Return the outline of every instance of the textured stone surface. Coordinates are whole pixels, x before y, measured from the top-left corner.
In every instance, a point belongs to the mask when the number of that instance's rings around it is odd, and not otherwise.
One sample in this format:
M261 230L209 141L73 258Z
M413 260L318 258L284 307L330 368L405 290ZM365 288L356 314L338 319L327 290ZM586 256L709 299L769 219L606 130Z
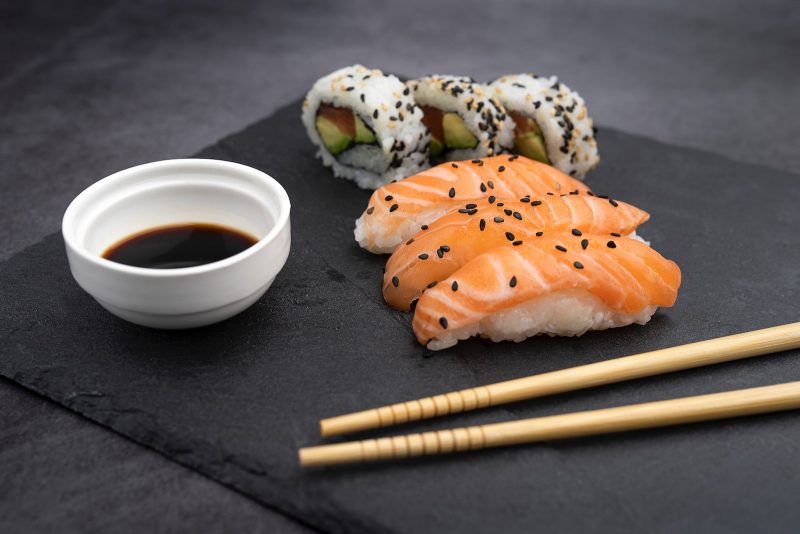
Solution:
M797 122L784 120L798 115L796 55L799 11L792 0L636 3L623 0L487 4L475 2L397 3L376 9L370 2L190 2L147 0L132 3L85 0L0 1L0 258L7 258L58 229L61 213L73 196L101 176L136 163L191 153L299 96L318 75L355 60L408 74L448 70L485 78L508 71L555 72L584 95L600 122L676 143L703 147L741 159L798 171ZM95 530L112 524L122 530L157 525L171 531L226 525L233 530L274 530L269 513L221 487L6 382L0 383L0 435L0 475L25 473L5 485L0 504L0 526L12 524L42 529ZM105 473L118 470L124 457L128 476L109 479ZM135 505L145 495L146 507ZM453 20L444 33L442 22Z
M800 418L791 414L476 453L377 466L301 471L296 464L296 447L319 442L316 421L322 416L473 385L798 319L800 242L793 229L800 221L800 189L794 186L795 175L735 162L703 152L674 147L610 130L600 131L606 159L588 185L648 209L653 216L642 232L667 256L681 264L685 279L676 308L660 312L649 325L590 334L578 339L536 339L520 344L465 343L431 357L413 341L406 316L383 305L379 288L382 259L360 250L352 241L352 221L362 210L368 195L318 166L297 119L298 102L200 154L239 161L265 170L280 180L293 200L293 247L290 259L266 297L240 316L211 328L182 332L153 331L126 324L103 311L71 281L62 257L60 235L52 235L1 265L0 280L11 298L0 304L0 313L9 318L0 333L5 360L0 363L0 373L260 501L322 530L339 532L482 531L524 532L539 524L556 533L602 528L667 532L689 528L790 531L800 520L792 503L800 485L795 466ZM800 372L797 352L596 389L450 418L447 425L527 417L780 382ZM413 428L424 429L443 424L429 421Z

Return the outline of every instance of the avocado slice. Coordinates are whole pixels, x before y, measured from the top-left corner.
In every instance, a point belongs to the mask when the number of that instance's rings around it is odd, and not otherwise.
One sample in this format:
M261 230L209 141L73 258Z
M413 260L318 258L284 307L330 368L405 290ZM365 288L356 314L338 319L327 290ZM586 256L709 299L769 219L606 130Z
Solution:
M357 116L355 116L355 142L363 144L371 144L376 142L376 137L373 131Z
M513 120L515 124L515 133L513 151L518 154L548 164L550 164L543 135L538 123L532 118L518 111L509 111L509 115Z
M513 149L515 153L519 154L526 157L543 163L550 164L542 134L537 134L533 132L529 132L515 137Z
M336 155L349 148L354 141L354 138L341 131L333 121L322 115L318 115L315 122L317 130L322 140L325 147L332 155Z
M432 156L437 156L442 154L445 150L445 145L438 139L432 135L431 135L429 147L429 154Z
M444 113L442 121L446 145L450 148L459 149L470 149L478 145L478 140L467 128L462 118L456 113Z

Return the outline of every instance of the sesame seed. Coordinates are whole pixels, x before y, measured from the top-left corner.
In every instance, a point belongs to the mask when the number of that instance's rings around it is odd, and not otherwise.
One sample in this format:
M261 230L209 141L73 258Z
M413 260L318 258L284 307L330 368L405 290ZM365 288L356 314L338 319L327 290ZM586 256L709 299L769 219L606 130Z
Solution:
M530 198L526 197L524 197L520 199L520 202L524 203L528 203L530 202Z
M522 244L524 242L521 240L517 240L512 243L513 246L518 246Z
M404 89L403 94L403 95L407 95L406 96L410 94L410 90L411 89L408 88Z
M472 208L474 209L469 209L467 212L468 215L473 215L478 212L478 209L476 208Z
M425 287L430 288L432 288L437 285L438 282L436 281L432 281Z
M392 200L393 198L393 196L391 195L387 195L384 200L387 201L387 202Z
M504 203L503 202L499 202L496 204L499 208L500 207L504 206Z
M390 207L389 212L392 212L399 208L398 204L395 203Z
M375 109L373 113L373 118L377 119L379 114L379 113L378 109Z
M609 234L615 237L621 237L621 234L616 232L612 232Z
M438 249L437 250L437 255L440 259L443 258L444 254L444 251L440 248Z
M480 185L480 190L485 193L487 190L486 184L482 183Z
M493 219L495 223L500 223L504 222L504 219L502 217L498 216L497 216Z
M516 276L512 276L509 283L510 287L514 288L517 284L517 280Z
M477 205L473 203L469 203L464 206L468 209L473 209L477 207Z
M451 283L451 288L454 292L458 290L458 285L457 281L453 281L452 285Z
M542 231L537 231L535 235L538 237L539 237L543 236L544 232Z
M576 269L583 269L584 267L582 263L578 261L575 261L573 264Z
M506 238L510 241L514 241L515 239L515 238L514 234L510 232L506 232L505 235Z
M362 93L360 96L361 101L364 102L365 102L365 94Z
M429 255L427 253L423 253L418 256L418 257L420 260L424 260L428 259Z
M488 202L490 203L494 203L496 199L497 198L493 195L490 195L488 198Z
M399 279L397 276L393 276L391 280L392 284L394 287L398 287L399 285Z
M459 209L458 212L459 213L465 214L471 211L465 208L461 208L463 209Z
M589 244L589 243L588 239L583 239L581 242L582 249L586 250Z
M401 108L402 107L402 103L401 101L397 101L395 107L397 109Z
M504 209L504 213L508 216L511 216L513 212L512 210L508 209Z
M458 165L455 163L451 163L451 166L454 168L458 168Z
M490 189L494 189L494 185L492 181L490 180L486 182L488 183L487 184Z
M613 199L610 199L609 197L609 202L612 206L617 207L618 207L618 203Z
M505 170L505 166L501 165L500 165L498 169L498 172L503 172Z
M610 248L616 248L617 245L616 244L613 240L611 240L607 242L607 247Z
M439 322L442 327L442 328L447 329L448 325L448 322L446 318L444 317L440 317Z
M448 193L448 194L450 198L454 198L456 194L455 188L453 187L451 187Z
M542 204L542 201L538 200L533 200L535 201L531 201L531 206L538 206Z
M560 251L563 252L567 252L567 249L561 245L556 245L555 248Z
M422 225L421 228L421 230L427 230L429 228L428 225Z
M414 241L414 239L412 238L410 239L406 242L406 245L409 245L413 243Z
M370 215L374 212L374 207L369 207L366 211L367 214Z
M450 247L447 245L441 245L440 248L442 250L445 252L449 252L450 251Z
M577 229L572 229L572 235L577 236L581 236L582 234L582 233L579 229L575 228Z
M522 220L523 217L522 216L520 213L515 211L514 213L513 211L513 217L517 219L518 220Z

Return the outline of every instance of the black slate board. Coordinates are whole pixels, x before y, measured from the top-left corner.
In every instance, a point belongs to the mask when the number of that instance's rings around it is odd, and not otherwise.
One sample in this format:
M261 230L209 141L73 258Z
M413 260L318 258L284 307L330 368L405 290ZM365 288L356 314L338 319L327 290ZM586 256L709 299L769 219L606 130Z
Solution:
M609 130L599 132L603 163L587 182L600 194L607 192L649 210L653 218L641 231L664 254L682 266L684 281L676 307L658 313L649 325L589 334L579 339L533 339L521 344L492 344L477 339L434 355L414 343L408 317L383 305L379 288L383 259L361 251L352 240L352 225L369 195L332 176L315 161L299 121L299 102L293 105L202 152L199 156L232 160L266 170L285 186L292 200L293 245L289 261L268 294L247 312L222 324L194 331L164 332L132 326L109 315L76 286L69 273L58 232L0 265L0 373L31 389L297 519L325 531L374 532L564 531L795 530L800 523L796 497L800 487L800 414L788 413L724 422L377 465L301 471L296 464L296 448L319 442L316 422L321 417L440 392L761 327L800 320L800 238L800 183L796 176ZM403 427L393 432L521 418L774 383L800 379L800 363L796 352L600 388Z

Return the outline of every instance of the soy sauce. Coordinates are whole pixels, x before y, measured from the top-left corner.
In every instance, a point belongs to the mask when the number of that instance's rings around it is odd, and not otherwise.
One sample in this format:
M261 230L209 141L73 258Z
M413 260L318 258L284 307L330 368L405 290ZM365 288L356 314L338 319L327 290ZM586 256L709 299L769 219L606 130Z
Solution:
M244 251L256 243L257 239L236 229L213 224L195 223L158 227L128 237L107 249L102 255L105 259L131 266L158 269L172 269L198 266L222 260Z

